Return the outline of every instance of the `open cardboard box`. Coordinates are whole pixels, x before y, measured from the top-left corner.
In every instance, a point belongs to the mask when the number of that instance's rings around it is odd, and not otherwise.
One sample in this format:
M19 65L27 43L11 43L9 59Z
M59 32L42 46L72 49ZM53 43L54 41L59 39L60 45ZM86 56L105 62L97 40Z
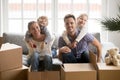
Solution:
M104 63L97 63L98 71L98 80L120 80L120 66L108 65L107 65Z
M34 72L30 71L30 69L29 67L28 74L28 80L61 80L60 77L60 72L61 66L59 65L54 65L53 63L53 70L51 71L42 71Z
M0 72L0 80L27 80L27 76L28 68L29 67L23 66L20 68L14 69Z
M96 67L96 55L94 53L90 52L89 55L90 53L90 59L91 63L73 63L67 64L69 63L62 65L64 66L60 66L62 67L61 70L61 80L96 80L97 78L96 69L95 71Z
M14 44L6 43L4 44L2 44L0 51L0 72L8 70L17 68L21 68L22 66L22 47Z
M56 71L41 71L35 72L31 72L29 68L28 73L28 80L60 80L60 70Z

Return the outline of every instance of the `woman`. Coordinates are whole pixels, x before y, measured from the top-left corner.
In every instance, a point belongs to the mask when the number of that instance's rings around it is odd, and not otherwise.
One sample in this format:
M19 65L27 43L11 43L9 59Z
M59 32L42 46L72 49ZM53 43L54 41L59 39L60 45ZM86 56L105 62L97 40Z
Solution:
M29 46L29 43L26 41L28 49L29 49L28 62L29 65L31 65L31 71L35 71L44 70L42 69L47 70L51 70L52 68L52 60L51 47L54 39L51 38L53 37L49 37L50 39L49 38L47 43L45 42L44 41L44 40L46 36L39 31L41 31L39 26L37 22L33 21L32 21L28 23L28 30L31 36L32 36L32 40L34 44L34 45L32 48L30 44Z

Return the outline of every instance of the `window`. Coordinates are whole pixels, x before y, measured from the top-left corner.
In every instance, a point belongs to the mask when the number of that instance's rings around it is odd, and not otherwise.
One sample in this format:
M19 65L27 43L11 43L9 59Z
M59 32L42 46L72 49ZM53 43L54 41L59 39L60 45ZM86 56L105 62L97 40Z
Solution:
M29 21L36 20L37 20L38 17L42 15L48 16L49 20L49 26L51 23L51 0L8 0L8 27L9 25L8 30L8 32L23 33L25 33L27 29L27 25ZM50 31L50 29L52 28L48 27Z
M66 14L71 13L72 13L77 17L82 13L87 13L89 17L88 26L89 33L90 32L100 32L101 30L99 24L97 23L97 19L101 18L101 12L102 12L101 8L102 4L101 5L101 0L3 0L3 3L7 5L3 5L3 8L6 7L8 8L5 10L6 14L5 20L3 20L5 24L7 24L3 32L5 31L15 33L25 33L27 29L27 25L29 21L36 20L39 16L44 15L48 17L49 21L48 29L52 32L59 33L59 34L65 29L64 27L64 23L63 19Z

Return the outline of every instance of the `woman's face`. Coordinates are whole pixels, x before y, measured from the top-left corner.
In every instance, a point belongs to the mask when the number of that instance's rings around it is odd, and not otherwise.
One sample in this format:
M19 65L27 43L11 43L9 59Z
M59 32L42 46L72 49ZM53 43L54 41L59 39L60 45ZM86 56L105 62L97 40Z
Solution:
M33 23L30 28L29 31L32 35L34 37L35 37L39 35L40 35L40 28L37 22L35 23Z
M77 25L81 27L84 27L88 19L88 17L86 16L81 16L77 18Z

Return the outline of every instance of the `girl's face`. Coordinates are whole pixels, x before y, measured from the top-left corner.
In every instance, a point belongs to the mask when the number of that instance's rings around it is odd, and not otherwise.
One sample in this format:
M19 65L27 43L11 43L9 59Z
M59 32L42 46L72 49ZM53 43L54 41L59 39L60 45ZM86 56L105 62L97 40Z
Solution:
M34 37L41 35L40 34L40 28L38 24L39 23L33 23L30 28L29 31L32 35Z
M88 17L86 16L81 16L77 18L77 25L81 27L84 27L88 19Z

